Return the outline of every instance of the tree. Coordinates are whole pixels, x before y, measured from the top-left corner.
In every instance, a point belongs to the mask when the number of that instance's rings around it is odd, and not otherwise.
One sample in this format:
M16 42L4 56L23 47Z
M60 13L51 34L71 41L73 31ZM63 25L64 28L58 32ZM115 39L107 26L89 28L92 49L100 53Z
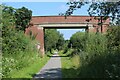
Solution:
M7 6L1 5L2 9L2 17L1 21L3 26L3 29L7 29L6 28L11 26L12 28L15 24L15 18L14 14L15 12L15 8Z
M115 25L120 25L120 1L118 2L93 2L90 6L88 10L89 15L93 16L92 15L102 16L104 18L98 20L105 20L109 17L107 16L110 16L112 23L117 24Z
M15 8L3 5L1 5L2 7L2 15L3 13L2 18L5 18L2 20L3 26L4 27L9 27L7 26L12 27L16 26L16 29L19 30L25 31L25 30L28 26L31 19L32 13L32 11L27 9L28 8L23 7L18 9L15 9ZM7 20L9 21L6 21Z
M0 36L0 38L2 42L2 43L0 42L2 45L2 58L1 56L2 62L2 66L1 64L2 70L1 77L4 78L9 78L11 77L10 74L15 71L18 70L20 70L25 67L29 65L33 60L34 54L36 59L37 57L36 58L37 53L37 49L36 49L34 44L36 44L36 41L31 40L30 38L24 35L23 31L17 31L15 27L15 18L16 20L15 15L16 9L12 8L14 7L3 6L5 5L0 5L0 9L2 6L2 17L0 13L0 29L2 26L1 32L2 30L2 39ZM28 60L27 57L29 58L29 61L26 60Z
M50 30L45 30L45 50L48 51L50 51L53 47L55 50L56 46L56 42L57 43L59 38L59 34L57 30L55 29L48 29Z
M23 31L16 31L15 24L16 26L15 20L19 20L15 17L16 10L18 9L15 9L15 8L3 5L0 5L2 8L2 17L1 21L0 26L2 25L2 31L1 29L2 33L2 42L3 42L2 46L3 48L2 49L3 53L9 54L7 53L13 53L13 54L17 52L17 51L20 52L18 50L24 51L27 47L26 48L27 45L25 44L29 42L26 41L26 39L29 40L24 36Z
M15 19L14 15L15 9L13 7L9 7L7 6L1 5L2 9L2 16L1 23L0 23L2 27L2 36L3 40L6 39L7 41L6 37L7 38L6 36L9 36L10 38L10 32L13 33L10 31L13 31L13 28L15 24ZM3 43L4 45L4 40ZM9 39L9 38L8 37L8 39Z
M63 34L59 34L61 33L55 29L48 29L50 30L45 30L45 50L47 51L51 51L51 49L56 49L60 50L64 47L61 47L64 45L64 41Z
M84 35L85 37L85 33L81 32L77 32L71 36L69 45L73 48L80 50L80 49L83 50L85 39Z
M113 26L109 29L108 30L108 31L106 35L108 40L107 45L108 45L108 49L112 51L119 50L120 50L120 34L119 36L120 32L120 27L118 26Z
M73 1L66 3L69 5L69 9L67 10L65 14L62 15L68 16L72 14L73 14L73 13L75 10L80 8L86 4L90 4L88 11L89 15L92 16L96 15L98 16L104 16L102 18L100 17L99 20L102 20L102 19L105 20L109 17L107 16L111 16L112 22L117 25L120 25L120 1L116 2L107 2L109 1L97 2L96 0L92 0L93 2L92 3L86 2L84 2L85 1L83 0L84 1L82 2L78 1ZM102 21L101 22L100 26L101 24L102 26Z
M62 50L63 48L63 44L64 46L65 41L63 37L63 36L64 35L59 33L59 37L58 41L56 45L56 47L58 50Z
M15 16L16 20L15 18L16 28L19 30L21 30L25 32L25 30L28 26L31 19L32 13L32 11L27 9L28 8L23 7L18 9L17 9L15 13Z

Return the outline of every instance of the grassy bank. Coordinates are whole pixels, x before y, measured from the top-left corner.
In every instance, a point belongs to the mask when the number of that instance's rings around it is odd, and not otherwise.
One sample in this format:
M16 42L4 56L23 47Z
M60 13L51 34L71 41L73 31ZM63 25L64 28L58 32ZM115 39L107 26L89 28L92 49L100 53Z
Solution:
M36 48L37 41L32 39L28 36L25 36L23 32L21 31L17 31L13 29L9 30L11 31L7 31L5 29L5 34L4 34L5 36L3 38L3 42L2 47L3 45L2 52L3 52L2 57L2 77L5 78L28 78L32 77L32 75L38 72L42 66L46 63L49 58L50 57L45 56L44 58L41 58L40 52L39 54L38 51ZM7 35L8 32L9 32L10 35Z
M61 59L62 63L62 77L65 78L77 78L78 77L78 73L77 66L75 66L79 63L76 62L77 64L74 65L75 61L74 63L72 60L72 58L66 57L62 57L62 61Z
M68 49L66 53L60 52L60 55L63 56L62 59L62 70L63 78L119 78L120 80L120 64L119 66L120 62L120 48L119 44L115 46L116 45L112 45L113 47L109 49L107 44L106 45L107 41L107 39L104 35L98 34L100 35L94 35L92 34L91 36L90 34L86 40L86 45L85 43L83 51L76 51L76 49L70 50L72 49Z
M78 76L78 70L77 70L80 65L79 56L69 57L69 55L72 51L73 50L70 50L65 54L64 55L62 50L59 54L59 55L63 57L61 57L62 71L62 77L65 78L77 78Z
M29 66L22 69L18 71L15 71L10 74L10 77L15 78L31 78L38 72L39 72L40 69L46 64L49 59L50 58L45 55L44 58L40 58L40 57L36 59L33 63L32 62L30 66L29 64Z

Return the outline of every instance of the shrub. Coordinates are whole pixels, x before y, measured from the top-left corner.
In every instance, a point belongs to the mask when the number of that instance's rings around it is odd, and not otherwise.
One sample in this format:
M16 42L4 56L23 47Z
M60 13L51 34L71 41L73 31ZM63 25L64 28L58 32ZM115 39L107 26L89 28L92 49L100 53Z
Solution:
M106 35L108 40L107 44L109 45L107 45L109 50L112 51L113 51L119 48L120 44L120 34L119 36L120 32L120 27L118 26L112 26L112 28L111 26L109 30L108 28L108 31Z
M120 65L119 59L120 61L120 46L118 42L119 42L119 39L116 38L119 38L118 35L120 29L117 27L116 27L114 28L107 33L107 36L103 34L96 34L98 35L93 34L89 34L88 38L87 38L85 47L84 51L80 53L80 61L82 65L80 66L79 71L80 71L79 75L80 77L91 78L119 78L120 72L119 73L120 69L120 67L119 63Z
M23 68L24 67L28 66L32 63L34 62L34 61L38 56L35 44L36 42L35 40L31 40L28 36L25 36L23 31L16 31L15 26L16 24L15 20L18 20L16 19L14 14L17 9L14 9L14 8L2 5L0 5L2 8L2 17L0 25L0 29L2 27L2 54L3 58L2 56L2 76L5 78L10 77L10 73L16 70L19 70ZM26 25L22 26L22 27L26 27L24 26ZM18 23L20 22L21 24L20 20Z
M70 77L72 76L70 75L75 75L75 77L86 78L116 78L120 79L120 34L120 27L111 27L106 34L97 33L99 34L97 34L89 33L81 37L79 33L79 39L85 38L84 39L86 40L82 41L78 41L81 43L79 44L83 44L82 51L77 51L82 48L78 46L75 46L77 47L70 50L72 50L71 52L68 48L66 54L73 54L80 53L76 55L72 55L72 57L67 60L67 57L66 60L67 61L69 61L69 64L62 62L66 65L68 65L70 64L70 68L68 69L63 69L65 74L67 72L69 73L65 75L65 76ZM72 63L72 68L71 66ZM74 74L77 73L76 75ZM64 74L62 75L64 76ZM64 65L63 66L64 68ZM70 73L71 72L73 73Z
M85 39L85 33L81 32L76 32L75 35L74 33L70 39L70 42L69 45L73 46L71 47L79 50L83 50L84 49Z
M24 67L29 66L27 65L32 64L30 63L36 59L31 59L37 57L38 53L37 55L37 51L35 45L36 41L32 40L27 36L26 37L22 31L19 31L19 32L13 29L10 29L7 31L3 29L4 31L3 41L2 48L3 57L2 58L2 76L4 77L8 77L11 72L13 71L22 69ZM8 35L6 34L9 33Z
M79 55L74 55L72 59L71 57L72 61L73 64L72 64L74 68L79 68L80 66L80 59Z

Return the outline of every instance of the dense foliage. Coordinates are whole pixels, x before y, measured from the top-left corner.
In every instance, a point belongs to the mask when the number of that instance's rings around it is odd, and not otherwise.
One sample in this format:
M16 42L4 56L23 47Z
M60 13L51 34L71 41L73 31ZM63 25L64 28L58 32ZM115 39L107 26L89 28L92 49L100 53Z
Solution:
M76 32L75 35L74 33L70 39L70 41L69 46L70 44L72 48L75 48L79 50L79 49L83 50L85 38L84 35L85 37L85 33L83 32Z
M59 33L56 29L48 29L50 30L46 29L45 32L45 50L47 51L51 51L51 49L59 49L57 50L62 49L62 45L64 44L64 40L63 35Z
M72 44L79 43L72 48L74 49L71 52L70 50L65 54L71 54L76 53L76 51L75 46L83 51L77 51L79 58L77 59L80 59L78 63L74 63L79 65L79 68L72 65L70 69L63 69L63 72L65 72L73 75L76 74L76 77L85 78L120 78L120 41L120 20L120 1L112 2L105 1L99 2L95 1L97 0L91 0L94 2L90 3L90 5L88 10L88 14L91 16L99 16L99 18L94 18L99 20L98 25L101 25L102 27L103 20L106 20L110 15L111 20L111 24L115 26L109 27L108 32L105 33L107 34L90 34L90 33L86 35L82 36L78 36L77 39L75 36L77 33L72 36L70 40L72 43L73 39L75 42ZM84 0L82 1L71 1L67 3L69 5L69 9L67 10L65 14L61 14L63 15L67 16L66 17L72 14L77 9L78 9L87 4L89 4L89 2L85 2ZM70 59L66 59L66 61L70 61L68 62L74 65L71 61L72 58L75 58L76 55L70 55L73 57ZM71 73L69 73L73 71L76 71L76 73L73 72L73 74ZM66 77L71 77L71 75L69 75ZM84 42L82 39L84 39L85 38ZM85 45L83 45L80 44L84 44ZM79 62L80 64L80 65L78 64ZM81 35L80 33L79 35ZM63 65L65 65L64 63Z
M12 73L16 71L18 71L22 69L22 68L29 67L31 64L32 63L36 62L34 61L40 59L39 54L36 49L36 45L35 47L36 41L34 40L32 40L28 37L30 36L25 36L23 31L21 30L17 31L15 27L16 23L15 20L19 19L15 17L15 13L16 9L7 6L1 5L2 7L2 24L1 22L2 28L2 77L6 78L11 77L12 77L11 74ZM22 18L22 15L21 16Z
M24 34L22 34L22 31L16 31L16 28L14 26L16 25L15 20L19 19L17 18L15 18L15 12L16 8L15 10L14 8L1 5L3 7L2 12L2 24L1 22L2 26L2 34L3 38L2 36L3 40L3 45L2 43L3 47L2 50L3 48L3 54L8 54L9 51L9 54L13 54L17 52L15 51L24 51L27 47L28 41L25 41L26 37L25 39L21 37L25 37ZM19 23L21 23L20 21ZM21 35L19 35L20 33Z
M57 49L60 50L64 49L63 46L65 42L64 37L63 39L63 34L59 34L59 38L57 43L56 46Z
M65 55L69 56L71 57L67 57L64 61L64 64L70 66L64 66L68 68L67 69L63 68L64 72L66 72L66 74L64 75L70 74L74 74L67 77L69 77L73 76L83 78L120 78L120 30L120 26L112 26L114 27L110 27L110 28L106 34L95 34L87 33L77 32L71 36L70 40L68 40L64 41L63 35L59 33L56 29L53 29L45 30L45 47L46 51L51 51L51 49L65 50L64 51ZM29 66L32 63L39 59L39 55L37 52L35 44L36 44L36 41L32 39L28 36L25 36L23 30L24 32L25 28L29 25L30 15L31 17L31 11L26 8L17 9L11 8L13 7L1 6L3 7L2 12L3 10L3 13L1 21L0 26L2 25L2 35L3 37L1 38L3 43L2 44L2 51L3 55L2 60L2 76L5 77L11 77L10 75L14 73L14 71L17 71ZM111 4L111 3L96 3L92 4L90 8L96 11L97 9L101 9L101 5L105 7ZM81 2L82 3L74 3L70 3L75 5L73 6L69 7L74 10L75 7L79 8L83 5L85 5ZM113 17L117 15L119 16L118 13L114 13L114 11L118 9L116 7L114 7L113 13L112 15ZM110 11L109 13L107 12L103 15L107 16L112 12ZM110 6L110 10L112 10L113 6L116 6L114 5ZM103 8L104 11L107 8ZM118 3L113 3L116 4L120 4ZM20 14L22 15L20 17L19 13ZM27 12L28 10L28 14L26 14ZM69 15L73 13L71 11L71 13ZM16 31L16 27L17 25L17 29ZM79 5L75 6L77 4ZM89 13L92 14L94 13Z
M119 36L120 32L120 26L114 26L110 27L110 29L108 31L107 35L106 35L108 39L108 45L109 43L108 48L110 51L113 50L119 49L120 45L120 34Z
M71 49L68 48L67 52L65 53L68 57L69 54L71 58L67 59L64 60L67 62L74 65L68 65L72 67L69 70L65 69L63 69L63 72L68 73L70 74L64 77L68 77L72 76L72 73L69 72L75 71L77 72L72 72L77 75L74 77L87 78L120 78L120 65L119 67L120 61L119 63L120 57L120 39L119 33L120 35L120 31L119 27L115 26L113 27L111 27L106 34L98 34L90 33L86 35L85 33L84 35L80 32L78 32L72 35L72 37L70 39L71 42L74 38L74 42L72 43L76 43L77 42L77 45ZM67 64L63 64L63 67L67 67ZM74 58L76 61L71 62ZM79 33L79 36L75 37L78 33ZM76 52L76 48L81 50L77 50ZM78 41L79 41L81 42L78 43ZM80 57L75 57L78 56ZM64 61L63 63L65 63ZM79 46L80 45L82 46Z
M3 13L2 18L8 18L6 17L10 18L5 20L9 20L7 21L2 20L2 22L4 23L3 27L4 26L12 25L12 28L14 25L16 29L19 30L25 31L25 30L28 26L31 19L32 13L32 11L27 9L28 8L23 7L18 9L15 9L15 8L2 5L1 4L2 8L2 15Z
M37 52L35 44L37 42L30 40L30 38L25 36L23 33L24 32L19 32L12 30L12 31L8 33L10 34L4 37L3 36L2 50L2 54L3 52L2 57L3 55L2 59L3 57L2 62L2 71L3 77L8 77L12 71L19 70L30 65L32 61L33 62L35 61L35 57L36 58L40 55Z
M31 19L32 13L32 11L27 9L28 8L23 7L18 9L15 11L15 16L16 20L15 18L16 28L18 28L20 30L26 31L25 30L28 26Z
M75 10L79 9L83 6L87 4L90 4L89 8L88 9L88 14L91 16L101 16L104 18L100 18L97 20L105 20L109 17L107 16L111 16L112 24L120 25L120 1L110 2L106 0L107 1L99 1L99 2L96 0L92 0L92 2L91 3L89 2L84 1L86 0L80 1L74 1L74 0L69 2L66 4L70 6L69 7L65 14L61 14L67 16L72 15ZM102 22L101 23L102 25Z

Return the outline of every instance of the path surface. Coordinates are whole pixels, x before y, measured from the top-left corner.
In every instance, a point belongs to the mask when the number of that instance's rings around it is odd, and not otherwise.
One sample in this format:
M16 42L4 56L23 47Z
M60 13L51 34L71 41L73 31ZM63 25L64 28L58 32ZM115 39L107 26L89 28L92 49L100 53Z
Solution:
M57 55L53 55L49 61L47 63L40 71L41 72L38 72L34 78L62 78L61 67L61 57L60 59L59 55L55 54Z

